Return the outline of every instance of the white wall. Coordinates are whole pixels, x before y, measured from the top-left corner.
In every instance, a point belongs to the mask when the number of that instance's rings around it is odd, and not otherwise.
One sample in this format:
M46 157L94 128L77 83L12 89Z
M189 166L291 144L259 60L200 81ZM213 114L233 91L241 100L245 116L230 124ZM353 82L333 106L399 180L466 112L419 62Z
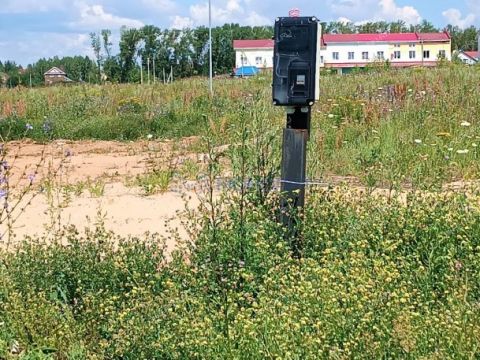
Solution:
M243 66L255 66L259 68L273 68L273 49L236 49L236 60L235 64L236 68ZM242 57L245 59L242 65ZM257 62L257 58L260 58L260 62Z
M462 53L464 52L459 52L458 55L459 59L466 64L471 65L473 65L477 63L477 62L472 59L464 54Z
M370 44L329 44L326 49L321 51L321 56L323 56L325 64L344 64L342 63L351 64L366 63L378 60L377 55L378 52L383 51L385 60L390 58L389 48L388 44L378 43L374 43ZM368 61L362 58L362 52L368 52ZM333 53L337 52L339 56L338 60L333 58ZM354 59L349 59L349 52L354 52Z

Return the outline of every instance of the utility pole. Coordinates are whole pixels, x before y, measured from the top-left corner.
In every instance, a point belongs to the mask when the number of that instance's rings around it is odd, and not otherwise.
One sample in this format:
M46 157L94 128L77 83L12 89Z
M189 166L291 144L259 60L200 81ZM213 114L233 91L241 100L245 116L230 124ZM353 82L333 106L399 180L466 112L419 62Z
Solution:
M211 0L209 0L209 90L211 95L213 96L213 68L212 57L213 59L212 50L212 19L211 4Z

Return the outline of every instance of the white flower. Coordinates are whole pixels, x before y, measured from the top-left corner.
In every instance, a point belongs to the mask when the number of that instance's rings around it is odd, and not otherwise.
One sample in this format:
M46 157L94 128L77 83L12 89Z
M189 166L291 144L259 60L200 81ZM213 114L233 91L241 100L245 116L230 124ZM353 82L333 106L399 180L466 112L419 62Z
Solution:
M472 143L472 147L476 148L477 146L477 144L476 143Z
M147 137L148 140L150 140L154 137L153 136L152 134L148 134Z
M426 95L426 91L421 91L422 96L423 95Z
M408 89L409 94L410 93L413 92L413 89L409 88L411 89Z
M453 148L449 147L451 148L446 149L451 152L452 150L453 152Z
M471 126L471 123L466 121L464 121L460 124L462 125L460 126L467 127Z
M422 144L422 140L418 139L416 139L413 141L417 144Z
M372 133L378 134L378 131L376 130L372 130Z
M330 119L335 117L335 115L333 114L328 114L328 118L330 118Z
M457 150L457 154L466 154L470 151L468 149L465 149L461 150Z

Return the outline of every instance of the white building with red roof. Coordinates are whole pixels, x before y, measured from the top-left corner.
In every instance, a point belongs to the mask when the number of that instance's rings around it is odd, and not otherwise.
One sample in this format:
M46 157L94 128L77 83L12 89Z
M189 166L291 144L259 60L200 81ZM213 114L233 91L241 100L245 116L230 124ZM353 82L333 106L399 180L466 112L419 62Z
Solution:
M473 65L479 63L480 61L480 51L458 51L457 53L456 51L456 56L464 63L469 65Z
M244 66L255 66L259 68L273 68L273 50L274 44L273 40L267 39L262 39L260 40L234 40L233 45L236 55L236 59L235 63L237 68Z
M451 61L451 37L446 31L441 33L401 33L379 34L325 34L322 39L321 57L322 67L338 69L349 69L359 67L365 67L376 62L389 62L392 66L399 67L422 66L436 66L440 60ZM273 68L273 40L235 40L233 45L236 53L236 67L247 66L256 66L260 68Z

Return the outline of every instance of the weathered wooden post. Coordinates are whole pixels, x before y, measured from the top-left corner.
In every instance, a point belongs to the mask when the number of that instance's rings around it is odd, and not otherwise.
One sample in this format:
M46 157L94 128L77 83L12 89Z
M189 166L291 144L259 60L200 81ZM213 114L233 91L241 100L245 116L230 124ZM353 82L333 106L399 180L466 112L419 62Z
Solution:
M318 20L314 17L284 17L276 19L275 25L274 46L273 104L277 106L286 106L287 122L283 135L281 190L283 195L281 203L281 220L287 229L288 240L292 241L294 253L300 252L299 235L296 230L296 221L299 211L305 206L306 162L306 149L310 131L311 113L311 108L319 97L319 78L321 27Z

